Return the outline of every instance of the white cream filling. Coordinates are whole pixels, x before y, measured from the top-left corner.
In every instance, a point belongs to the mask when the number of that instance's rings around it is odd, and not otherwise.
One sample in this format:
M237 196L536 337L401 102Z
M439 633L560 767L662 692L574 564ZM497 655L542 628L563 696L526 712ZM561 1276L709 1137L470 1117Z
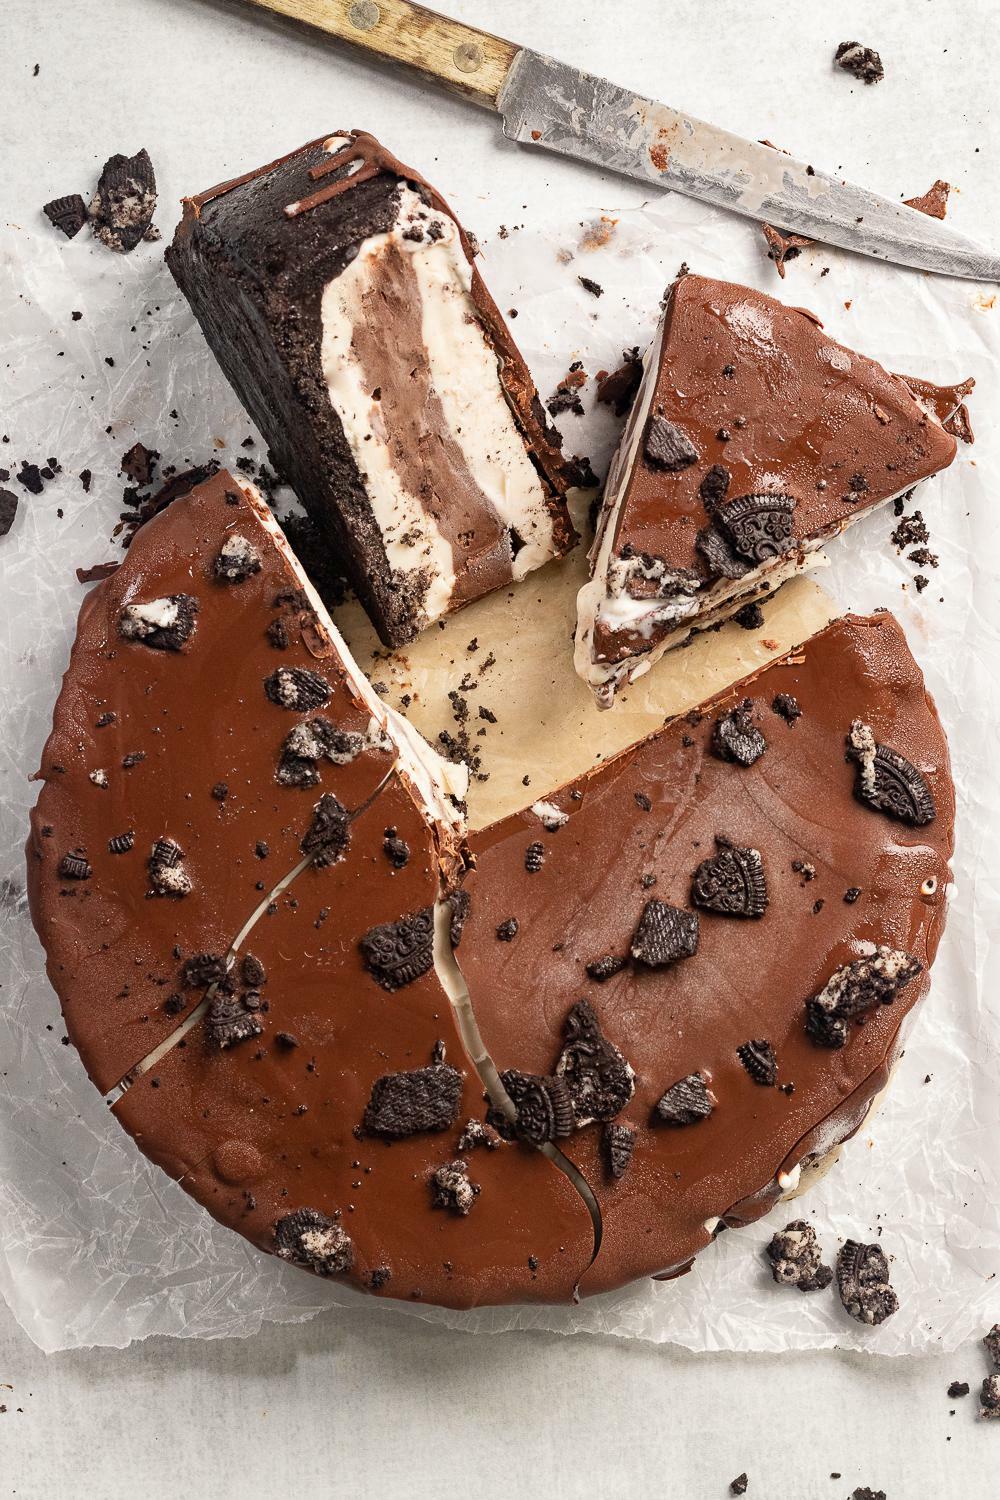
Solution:
M472 274L454 220L429 208L409 186L401 187L398 217L391 230L363 241L354 260L324 288L321 307L322 329L321 363L332 406L339 417L353 457L364 478L391 569L403 574L426 570L431 580L423 602L428 621L447 612L455 586L455 561L450 543L395 467L379 401L372 399L372 381L354 350L354 328L365 319L364 297L379 281L378 263L390 247L409 256L421 301L421 327L431 388L441 403L450 436L461 452L469 472L503 523L516 529L524 544L513 559L513 577L520 578L554 554L553 527L541 481L531 461L500 384L498 358L487 341L471 296ZM404 232L417 224L425 229L422 239L404 238ZM432 223L441 234L436 240L426 232ZM385 340L391 346L392 329L385 329Z

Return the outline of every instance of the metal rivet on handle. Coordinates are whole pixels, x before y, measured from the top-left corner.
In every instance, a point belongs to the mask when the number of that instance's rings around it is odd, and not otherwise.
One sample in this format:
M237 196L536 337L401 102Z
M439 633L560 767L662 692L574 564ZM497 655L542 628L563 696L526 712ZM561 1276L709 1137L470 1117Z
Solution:
M455 50L453 54L453 60L458 70L465 73L471 73L477 70L482 64L484 60L484 55L481 47L475 43L462 43Z
M372 0L355 0L348 11L348 21L352 26L361 31L369 31L377 25L381 18L381 12L379 6Z

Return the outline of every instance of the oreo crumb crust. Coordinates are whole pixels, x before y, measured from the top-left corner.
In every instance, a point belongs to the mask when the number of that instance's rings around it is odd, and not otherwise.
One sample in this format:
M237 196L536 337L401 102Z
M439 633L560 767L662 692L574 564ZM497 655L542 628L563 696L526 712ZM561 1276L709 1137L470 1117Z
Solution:
M424 1068L384 1075L375 1081L362 1121L365 1133L387 1139L401 1139L418 1133L444 1131L454 1124L459 1111L462 1085L461 1074L448 1064L441 1062Z
M833 1280L833 1269L822 1262L822 1252L813 1226L803 1220L795 1220L774 1235L766 1248L766 1254L770 1263L773 1280L780 1286L793 1286L803 1293L826 1289Z
M634 1072L619 1049L604 1035L595 1012L587 1000L581 1000L571 1007L564 1024L566 1041L555 1068L555 1076L563 1080L568 1088L577 1125L582 1126L597 1121L610 1121L623 1110L634 1093Z
M852 1318L866 1326L878 1326L898 1310L898 1298L889 1283L890 1277L888 1259L878 1243L864 1244L848 1239L838 1253L836 1271L837 1286L842 1304Z
M670 1086L655 1105L654 1119L663 1124L677 1128L695 1124L711 1115L716 1101L702 1076L694 1072Z
M668 904L657 899L652 899L646 903L630 946L631 956L640 964L647 968L660 968L693 956L697 951L699 939L699 920L697 914ZM591 965L586 971L593 977L598 977L591 973Z
M315 1209L302 1208L280 1218L274 1227L275 1253L279 1258L306 1267L323 1276L343 1274L349 1271L353 1264L353 1246L350 1238L337 1222Z
M433 907L425 907L416 912L405 915L394 922L381 924L369 930L360 941L359 947L367 969L383 989L392 992L413 982L431 969L433 962Z

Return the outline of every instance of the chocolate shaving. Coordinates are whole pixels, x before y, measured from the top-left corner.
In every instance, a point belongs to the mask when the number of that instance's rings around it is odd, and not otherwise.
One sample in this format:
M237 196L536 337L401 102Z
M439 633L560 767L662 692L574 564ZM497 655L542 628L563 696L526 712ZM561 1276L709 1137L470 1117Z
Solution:
M660 1122L673 1127L689 1126L709 1117L716 1102L700 1073L694 1072L670 1086L659 1099L654 1110L654 1118Z
M910 199L903 200L905 205L938 220L944 220L946 216L947 204L951 189L951 184L938 178L924 194Z
M814 243L813 239L794 233L781 231L767 223L762 223L761 227L768 246L768 257L775 265L780 277L784 279L786 262L797 258L803 249L808 247Z
M383 1075L373 1085L369 1102L364 1113L363 1127L366 1133L388 1139L401 1139L421 1132L437 1132L449 1128L457 1118L460 1102L462 1083L460 1072L442 1062L424 1068Z
M360 941L359 947L367 969L382 988L392 992L415 981L430 970L433 964L433 908L429 906L416 912L405 915L394 922L377 925L368 931Z
M141 441L137 441L122 457L118 471L131 480L134 485L142 487L148 486L152 481L157 461L160 456L158 452L147 448Z
M898 1298L889 1283L889 1263L879 1243L865 1245L848 1239L838 1253L836 1269L837 1286L842 1304L851 1317L864 1325L878 1326L898 1310Z
M716 836L717 853L704 861L696 868L692 880L692 899L696 905L719 914L742 918L760 918L768 906L768 894L761 856L757 849L734 846L721 836Z
M633 958L648 968L660 968L694 955L698 948L699 936L699 920L697 914L668 904L653 898L646 903L631 943L630 951Z
M623 351L623 364L615 371L600 378L597 385L597 400L600 404L611 405L618 417L624 417L632 406L642 380L642 360L637 345L630 350Z
M322 1276L345 1273L351 1269L353 1262L353 1248L351 1239L335 1221L319 1211L309 1208L302 1208L280 1218L275 1227L275 1253L279 1258L307 1267Z

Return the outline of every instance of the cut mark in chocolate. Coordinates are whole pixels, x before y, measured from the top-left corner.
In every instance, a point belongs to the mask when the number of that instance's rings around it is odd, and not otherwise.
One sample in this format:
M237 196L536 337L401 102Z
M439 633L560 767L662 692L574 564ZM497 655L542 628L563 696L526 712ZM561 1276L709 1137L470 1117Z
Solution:
M767 750L767 741L753 719L753 699L746 698L728 712L718 718L714 724L711 739L712 752L720 759L747 767L753 765Z
M768 905L768 894L761 856L757 849L739 847L716 835L717 853L704 861L696 868L692 880L692 901L701 908L726 916L753 919L762 917Z
M804 1293L825 1289L833 1280L833 1269L822 1262L822 1252L813 1226L806 1221L796 1220L774 1234L766 1249L774 1282L782 1286L794 1287Z
M647 968L662 968L680 960L692 957L697 951L699 939L699 920L697 914L668 904L657 899L652 899L646 903L631 943L630 951L633 958ZM591 973L591 965L586 972Z
M764 1087L773 1087L777 1078L777 1057L772 1044L766 1040L750 1040L738 1047L737 1054L744 1068L755 1084Z
M848 1239L838 1253L836 1268L837 1285L841 1301L848 1314L857 1321L869 1326L878 1326L898 1310L898 1299L889 1282L890 1276L888 1260L879 1243L865 1244Z
M857 718L852 724L847 739L848 758L856 763L855 795L861 801L892 818L912 826L926 826L936 817L936 808L930 787L921 772L899 752L876 742L872 728Z
M694 1072L670 1086L659 1099L654 1110L654 1118L661 1123L677 1128L693 1125L711 1116L716 1101L700 1073Z
M420 1069L383 1075L374 1082L362 1125L366 1133L386 1139L401 1139L418 1133L442 1131L449 1128L457 1118L461 1097L462 1081L460 1073L450 1065L441 1062Z
M619 1049L604 1035L594 1009L586 999L572 1005L564 1024L566 1041L555 1067L555 1076L563 1080L568 1088L577 1125L583 1126L597 1120L610 1121L624 1109L634 1093L634 1072Z
M429 971L433 964L433 907L425 907L416 912L404 915L395 922L380 924L370 929L360 941L359 947L367 969L383 989L392 992L413 982Z
M684 433L662 414L654 414L648 424L645 441L644 452L646 462L654 469L669 473L680 472L699 460L698 451Z
M280 1218L275 1227L275 1254L280 1258L308 1268L322 1276L347 1273L353 1265L353 1247L351 1239L335 1220L314 1209L302 1208Z
M142 603L133 603L125 606L119 614L118 629L122 639L143 644L148 648L177 652L194 634L199 601L191 595L182 593Z
M810 1039L818 1045L833 1049L842 1048L848 1040L850 1021L882 1005L891 1004L904 987L921 973L922 965L914 956L881 944L872 955L863 957L837 969L820 992L806 1002L805 1029Z

